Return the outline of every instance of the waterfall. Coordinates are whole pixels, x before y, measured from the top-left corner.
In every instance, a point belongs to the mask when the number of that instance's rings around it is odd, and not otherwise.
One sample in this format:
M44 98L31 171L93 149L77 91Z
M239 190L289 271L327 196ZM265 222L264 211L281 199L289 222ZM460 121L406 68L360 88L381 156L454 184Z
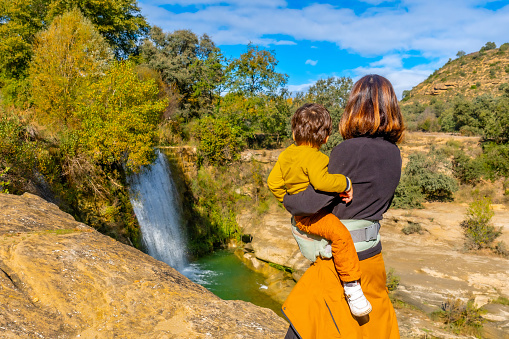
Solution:
M157 149L157 158L154 163L137 174L132 174L128 179L130 186L129 190L130 200L141 229L142 243L149 255L167 264L180 271L187 266L186 254L187 250L185 237L182 231L181 222L181 205L166 156Z

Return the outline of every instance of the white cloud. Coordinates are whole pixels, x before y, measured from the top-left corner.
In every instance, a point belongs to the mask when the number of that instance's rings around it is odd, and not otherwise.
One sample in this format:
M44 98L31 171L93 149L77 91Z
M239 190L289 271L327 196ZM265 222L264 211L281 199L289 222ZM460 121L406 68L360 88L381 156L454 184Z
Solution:
M391 82L398 97L400 100L402 97L402 92L405 90L409 90L427 78L434 70L430 65L418 66L408 69L388 67L384 66L378 67L369 65L369 67L359 67L351 71L356 75L353 78L355 81L367 74L377 74L386 77Z
M312 86L316 83L314 82L310 82L312 83L308 83L296 85L289 85L287 86L289 91L293 93L301 92L305 92L306 91Z
M411 89L460 50L468 53L478 50L488 41L493 41L498 45L509 41L506 34L509 30L509 3L496 11L481 8L491 0L401 0L392 6L393 0L360 0L369 4L383 6L371 7L361 13L334 5L313 3L300 9L288 8L286 0L140 0L139 4L150 23L160 26L163 30L190 29L200 35L206 32L218 46L253 43L264 46L291 45L302 41L335 43L339 48L364 57L377 57L381 59L366 66L352 70L354 77L372 72L386 76L392 81L399 97L404 89ZM407 69L403 62L409 53L433 60L432 64ZM187 6L196 6L192 12L173 13L159 6L165 4ZM288 86L297 90L306 89L310 84Z
M477 50L488 41L494 41L499 45L506 41L509 28L509 5L496 11L485 10L479 7L485 4L486 0L430 0L426 1L414 0L403 0L396 6L372 7L363 13L357 14L350 9L336 7L329 4L312 4L301 9L290 9L283 0L261 0L255 1L229 0L226 6L224 0L145 0L140 2L143 13L147 15L151 23L160 26L167 31L188 28L199 34L208 33L218 45L233 44L246 44L250 41L265 45L276 44L280 41L275 38L268 39L264 36L280 34L291 37L296 40L325 41L335 42L340 48L345 48L366 56L373 56L396 51L420 50L425 54L437 54L454 56L458 50L472 51ZM197 12L172 13L160 7L154 6L164 4L199 5ZM379 4L382 0L363 0L371 4ZM226 31L219 30L223 26L229 27Z
M315 66L318 62L318 60L313 60L309 59L307 60L306 60L305 64L310 64L308 65Z
M370 63L370 66L375 67L379 66L386 67L398 68L402 67L402 55L392 54L391 55L387 55L383 56L381 60L374 62Z

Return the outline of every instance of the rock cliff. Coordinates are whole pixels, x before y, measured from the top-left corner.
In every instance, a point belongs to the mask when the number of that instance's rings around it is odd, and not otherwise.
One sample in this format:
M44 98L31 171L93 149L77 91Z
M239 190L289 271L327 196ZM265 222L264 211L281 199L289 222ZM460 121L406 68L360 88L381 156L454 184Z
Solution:
M224 301L200 286L192 282L167 265L131 247L122 244L78 222L55 206L34 195L26 194L19 196L0 194L0 337L5 338L235 338L282 338L288 325L272 311L241 301Z

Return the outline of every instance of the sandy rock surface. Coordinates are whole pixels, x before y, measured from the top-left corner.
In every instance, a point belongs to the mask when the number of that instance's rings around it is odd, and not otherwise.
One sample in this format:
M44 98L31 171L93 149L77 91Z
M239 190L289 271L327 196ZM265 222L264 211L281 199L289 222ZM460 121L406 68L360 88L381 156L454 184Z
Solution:
M224 301L186 278L169 266L131 247L122 244L76 221L70 216L37 196L26 194L19 196L0 194L0 338L233 338L283 338L288 324L271 310L240 301Z
M460 299L463 303L473 297L478 307L483 306L488 312L483 316L487 321L484 325L484 338L509 338L509 306L489 303L499 297L509 298L509 260L487 252L483 253L464 252L464 239L460 224L464 218L467 206L463 204L445 203L433 203L420 210L390 210L386 213L381 230L384 258L387 270L393 269L395 275L400 278L400 283L393 295L407 306L399 306L396 310L402 338L469 338L465 336L453 334L445 329L443 324L431 320L427 314L440 309L441 304L450 300ZM240 215L237 220L245 232L252 235L253 239L246 254L252 259L256 257L262 262L270 262L291 267L298 272L303 272L311 263L301 255L291 233L289 223L289 214L281 208L275 206L260 220L248 214ZM502 228L503 233L500 239L509 244L509 211L500 206L495 209L494 225ZM410 223L419 224L422 228L422 234L405 235L401 230ZM279 300L284 300L289 292L280 290ZM293 274L296 280L301 276Z

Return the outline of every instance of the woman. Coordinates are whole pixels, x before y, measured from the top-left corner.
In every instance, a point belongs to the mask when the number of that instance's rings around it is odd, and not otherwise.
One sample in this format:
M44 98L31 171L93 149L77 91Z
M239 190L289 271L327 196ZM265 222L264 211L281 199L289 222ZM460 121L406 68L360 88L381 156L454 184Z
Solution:
M345 140L332 150L329 163L329 173L342 173L351 179L353 184L353 200L347 204L342 203L340 198L329 193L317 192L310 186L306 191L293 195L284 195L284 205L292 215L307 215L316 213L323 208L327 208L342 221L351 232L359 258L362 273L361 278L362 289L374 309L369 315L362 318L355 318L351 314L344 296L342 285L331 259L318 258L298 282L283 305L283 312L291 323L286 338L368 338L372 339L399 338L399 334L396 316L386 289L386 273L380 245L379 222L390 205L401 174L401 155L396 143L402 139L404 124L393 87L386 78L376 75L366 75L354 84L339 126L340 132Z

